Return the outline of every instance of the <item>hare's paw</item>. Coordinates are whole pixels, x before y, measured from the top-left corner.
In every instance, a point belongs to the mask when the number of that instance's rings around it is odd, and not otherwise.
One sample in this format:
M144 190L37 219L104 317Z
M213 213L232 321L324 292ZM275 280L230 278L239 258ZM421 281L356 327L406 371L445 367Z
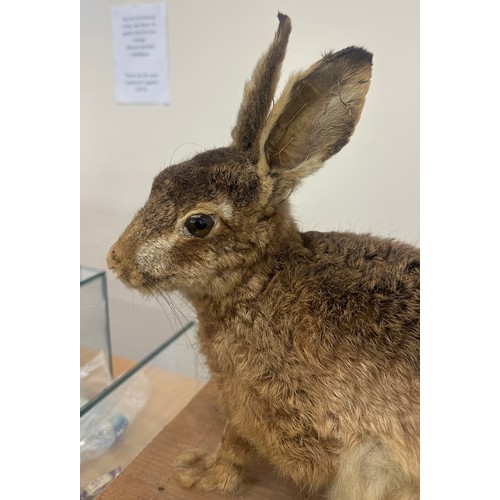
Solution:
M203 491L210 491L218 489L230 493L235 493L240 490L243 482L241 468L236 465L220 459L214 454L210 454L200 451L190 451L182 454L175 460L174 465L179 482L185 487L189 488L193 487Z

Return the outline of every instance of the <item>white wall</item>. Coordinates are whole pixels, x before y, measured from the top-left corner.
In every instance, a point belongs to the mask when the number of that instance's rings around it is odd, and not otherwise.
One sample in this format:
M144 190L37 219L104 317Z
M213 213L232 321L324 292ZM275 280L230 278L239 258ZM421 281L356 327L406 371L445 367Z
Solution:
M140 3L135 1L81 0L81 263L105 269L105 257L108 249L147 197L153 177L168 164L178 162L203 149L227 145L244 84L258 57L271 41L278 24L276 15L279 10L291 16L293 29L283 70L281 89L286 76L315 62L324 51L361 44L374 53L373 79L363 114L351 142L292 196L296 217L303 230L353 230L391 236L418 244L419 238L419 8L417 0L311 0L255 0L248 2L233 0L167 0L167 21L171 86L171 103L168 107L119 105L114 102L110 6ZM148 352L183 322L169 311L127 289L108 274L113 352L137 359ZM183 306L185 315L193 315Z

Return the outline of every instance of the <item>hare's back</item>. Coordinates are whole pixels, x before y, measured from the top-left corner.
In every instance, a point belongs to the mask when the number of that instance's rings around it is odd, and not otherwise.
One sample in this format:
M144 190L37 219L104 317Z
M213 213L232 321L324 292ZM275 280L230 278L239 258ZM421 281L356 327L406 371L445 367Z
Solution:
M303 246L312 265L310 270L319 283L326 283L338 292L347 294L351 292L364 295L365 293L372 299L381 296L403 299L419 295L420 273L420 258L419 249L409 244L391 239L362 234L335 232L322 233L318 232L301 233Z
M301 233L303 246L317 257L331 260L332 264L341 265L351 269L358 269L362 271L378 271L383 275L392 274L397 277L402 274L413 273L419 274L420 260L419 249L412 245L392 239L373 236L369 234L358 234L346 232L312 232Z
M375 358L401 356L418 371L419 343L419 278L420 272L419 249L403 242L364 235L334 232L326 233L309 232L301 234L301 244L288 254L288 260L275 283L272 291L275 316L285 313L278 310L284 304L288 304L286 313L287 323L299 325L305 322L313 323L320 337L319 344L330 344L333 351L352 348ZM305 324L297 330L309 331L313 330ZM312 339L309 332L303 340Z

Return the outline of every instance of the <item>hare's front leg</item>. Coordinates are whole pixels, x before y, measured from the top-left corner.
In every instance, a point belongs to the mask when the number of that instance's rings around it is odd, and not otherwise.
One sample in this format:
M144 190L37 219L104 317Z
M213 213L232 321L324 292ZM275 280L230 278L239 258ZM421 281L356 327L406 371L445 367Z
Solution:
M251 450L250 445L237 434L230 424L226 424L221 441L213 453L208 453L198 450L186 452L178 456L174 464L179 482L185 487L208 491L219 489L223 491L233 493L238 492L243 483L243 469L248 460Z

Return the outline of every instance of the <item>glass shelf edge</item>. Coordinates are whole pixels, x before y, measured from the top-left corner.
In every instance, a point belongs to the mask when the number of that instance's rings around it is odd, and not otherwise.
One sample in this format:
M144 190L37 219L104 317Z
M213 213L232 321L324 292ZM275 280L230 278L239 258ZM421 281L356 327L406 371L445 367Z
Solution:
M158 355L166 348L174 342L189 329L195 325L195 321L190 321L175 334L163 343L161 344L149 354L139 362L114 380L99 393L84 404L80 409L80 418L86 414L108 395L134 375L136 373L151 360Z

